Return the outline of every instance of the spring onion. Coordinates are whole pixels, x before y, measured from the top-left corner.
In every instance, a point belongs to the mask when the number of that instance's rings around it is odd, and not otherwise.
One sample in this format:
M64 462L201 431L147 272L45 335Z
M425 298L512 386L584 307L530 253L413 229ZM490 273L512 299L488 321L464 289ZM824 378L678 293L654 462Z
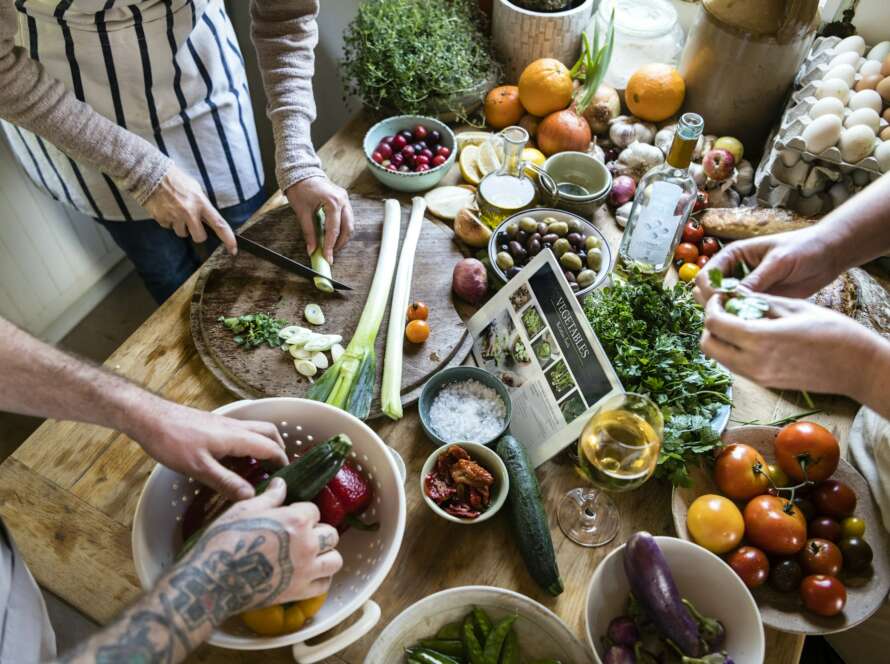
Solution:
M320 306L314 303L308 303L304 309L304 316L309 323L316 326L324 324L325 320L324 314Z
M382 382L381 399L382 411L393 420L399 420L403 415L401 399L401 386L404 340L405 317L409 301L416 248L422 227L422 223L427 205L424 197L413 197L409 221L398 264L388 326Z
M310 257L313 270L329 278L332 276L331 266L324 257L323 253L323 249L325 234L325 215L324 208L320 206L314 213L314 220L316 233L317 245ZM327 279L320 277L314 277L313 281L316 288L320 291L327 293L332 293L334 289L332 283Z
M375 341L385 313L393 278L398 250L401 221L401 209L398 201L389 198L385 203L381 246L370 291L356 329L345 351L309 390L308 397L341 408L362 419L368 416L373 395L376 375L376 364Z

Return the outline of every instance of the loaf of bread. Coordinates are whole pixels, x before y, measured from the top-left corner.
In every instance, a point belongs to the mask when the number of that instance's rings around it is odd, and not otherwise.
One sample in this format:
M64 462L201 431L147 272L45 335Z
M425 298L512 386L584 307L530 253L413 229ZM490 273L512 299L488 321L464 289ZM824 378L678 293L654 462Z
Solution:
M875 270L873 274L861 268L853 268L843 274L837 279L810 298L814 303L830 308L851 318L870 329L890 339L890 280Z
M818 219L804 217L791 211L779 208L757 208L740 207L736 208L709 208L704 210L698 219L707 234L724 239L741 239L797 230L813 225Z

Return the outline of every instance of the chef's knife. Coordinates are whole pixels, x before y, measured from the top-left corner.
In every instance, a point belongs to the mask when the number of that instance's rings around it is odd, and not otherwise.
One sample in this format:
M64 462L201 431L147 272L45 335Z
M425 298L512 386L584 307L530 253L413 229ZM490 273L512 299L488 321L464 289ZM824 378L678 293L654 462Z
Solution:
M311 268L284 256L258 243L240 235L235 235L238 247L255 256L308 279L318 277L326 279L338 290L353 290L351 287L319 273Z

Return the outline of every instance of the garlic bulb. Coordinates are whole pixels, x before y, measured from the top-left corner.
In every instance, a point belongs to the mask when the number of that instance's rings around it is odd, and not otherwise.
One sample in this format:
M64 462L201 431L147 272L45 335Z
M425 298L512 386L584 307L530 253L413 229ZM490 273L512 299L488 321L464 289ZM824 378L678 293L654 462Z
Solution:
M633 206L633 202L631 201L616 209L615 214L616 223L622 228L626 226L629 215Z
M742 196L746 196L750 194L754 191L754 168L750 161L743 159L738 165L734 187Z
M610 141L621 150L636 141L642 143L651 144L655 137L656 130L655 125L643 121L631 116L619 116L610 122L609 133Z
M605 164L605 156L603 148L599 144L595 142L591 142L588 148L587 153L595 159L601 163Z
M700 163L692 162L689 168L689 172L698 188L702 189L706 186L707 178L703 167Z
M693 155L693 160L699 160L708 152L712 149L718 137L715 135L708 134L710 135L703 135L699 140L694 150Z
M625 148L619 156L618 161L634 169L643 169L643 172L662 163L665 159L664 154L656 146L636 141Z
M668 153L673 140L677 125L676 122L663 127L655 134L654 145L660 149L665 155Z

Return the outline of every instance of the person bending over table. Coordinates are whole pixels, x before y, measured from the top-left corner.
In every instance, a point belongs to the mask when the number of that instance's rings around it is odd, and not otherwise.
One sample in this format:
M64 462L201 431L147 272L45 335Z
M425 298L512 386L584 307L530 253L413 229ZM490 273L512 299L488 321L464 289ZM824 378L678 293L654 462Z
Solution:
M865 477L880 508L884 527L890 530L890 421L890 362L890 340L839 313L800 299L814 294L846 270L890 253L890 174L884 175L812 227L797 231L733 242L713 257L696 280L695 295L706 311L701 347L705 353L733 371L767 387L844 395L864 405L855 418L848 440L848 451L854 464ZM890 650L890 604L886 604L865 624L827 638L848 664L880 661ZM771 307L765 319L747 321L724 312L720 296L713 293L706 272L714 267L729 275L742 260L754 269L741 281L744 286L763 295Z
M220 491L232 500L240 500L209 528L190 553L112 624L59 660L66 662L177 662L206 640L213 628L231 616L251 608L317 596L327 591L331 578L342 566L336 529L320 523L318 507L308 502L282 506L287 491L284 482L277 478L261 496L254 496L253 486L218 462L225 456L250 456L283 464L287 462L279 432L272 423L237 420L178 405L157 396L112 373L79 360L41 342L0 317L0 410L92 423L119 430L138 442L149 456ZM42 596L6 529L0 524L0 664L30 664L56 657L55 641Z
M100 222L133 263L153 297L160 303L172 294L200 264L194 244L208 240L206 225L232 254L237 250L232 230L247 220L265 201L264 178L243 58L222 0L0 0L0 123L14 154L35 185L62 203ZM354 224L347 192L326 179L311 141L310 128L316 112L312 89L318 0L251 0L251 25L276 145L276 176L301 225L310 254L317 245L312 217L319 205L326 209L325 254L328 260L348 240Z

